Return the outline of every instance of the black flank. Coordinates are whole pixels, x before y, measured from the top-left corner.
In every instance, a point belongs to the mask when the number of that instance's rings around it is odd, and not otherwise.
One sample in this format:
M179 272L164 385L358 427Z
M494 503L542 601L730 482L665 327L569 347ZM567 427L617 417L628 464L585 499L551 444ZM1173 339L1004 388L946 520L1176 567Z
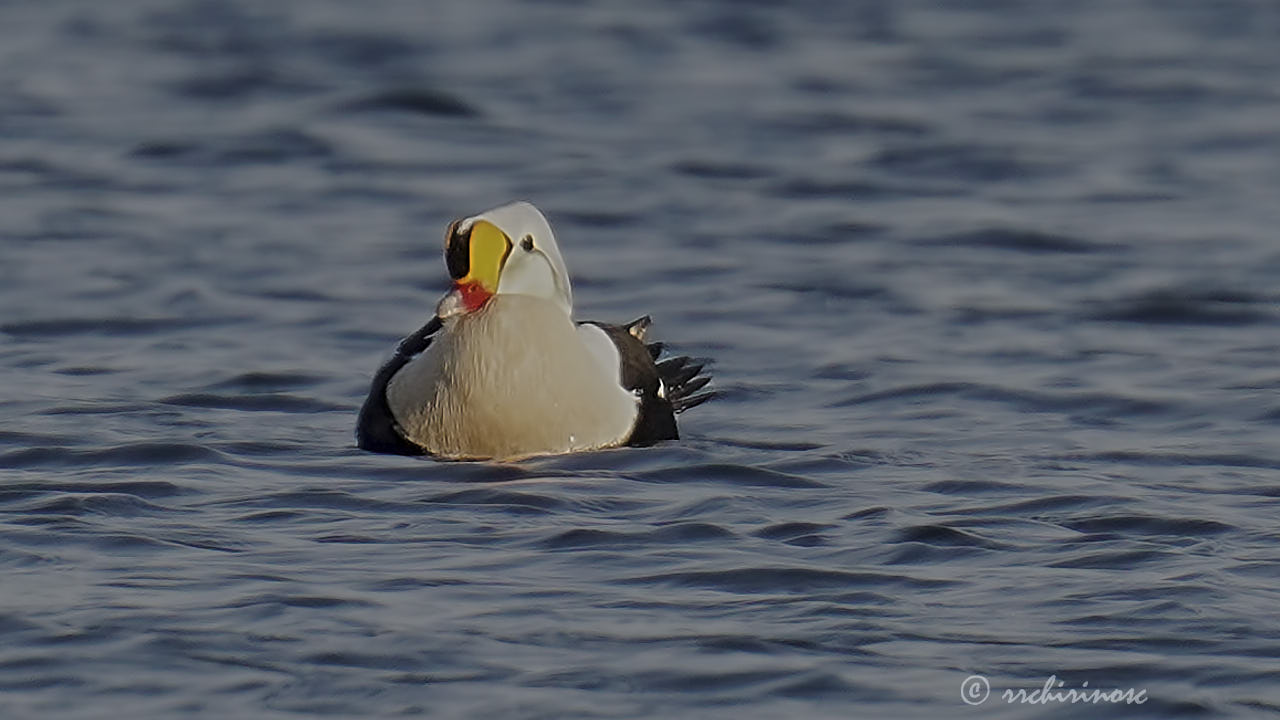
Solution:
M679 439L674 415L704 402L713 395L709 392L693 395L710 381L710 377L697 377L705 366L683 356L655 362L665 346L661 343L644 344L643 338L651 320L646 316L624 326L609 325L597 322L590 322L606 332L619 352L621 365L621 380L624 387L638 394L640 399L639 415L635 426L626 443L633 446L647 446L663 440Z
M358 447L374 452L408 455L425 455L425 450L407 439L402 429L390 410L386 397L386 389L391 378L415 356L424 351L432 342L434 334L442 328L442 321L435 316L426 325L400 342L392 358L382 366L374 377L369 394L359 414L356 433Z

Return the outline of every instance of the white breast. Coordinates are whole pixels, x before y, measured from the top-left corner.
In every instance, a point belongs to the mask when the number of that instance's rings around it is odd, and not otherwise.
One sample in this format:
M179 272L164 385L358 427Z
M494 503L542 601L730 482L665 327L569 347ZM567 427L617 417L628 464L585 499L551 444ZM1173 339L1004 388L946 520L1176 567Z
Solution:
M438 456L507 459L524 456L578 451L618 445L630 434L638 413L636 398L619 384L617 367L608 368L599 348L590 347L562 309L550 302L527 296L502 294L492 297L482 310L450 318L427 350L404 366L387 386L388 406L410 439Z

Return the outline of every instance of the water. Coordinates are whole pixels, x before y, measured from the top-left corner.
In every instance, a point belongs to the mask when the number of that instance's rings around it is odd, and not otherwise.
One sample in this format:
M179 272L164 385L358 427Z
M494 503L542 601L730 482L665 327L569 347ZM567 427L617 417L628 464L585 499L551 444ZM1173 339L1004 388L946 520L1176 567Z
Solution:
M1280 426L1280 245L1279 9L1269 2L926 2L666 3L166 2L0 3L0 718L442 717L447 718L1255 717L1280 711ZM358 452L351 432L370 376L398 339L424 322L446 283L439 242L447 221L520 197L537 202L558 230L582 317L619 322L652 313L656 335L678 352L714 357L719 399L684 415L682 442L501 465L444 463ZM1070 686L1145 689L1144 705L1007 704L1002 690L1040 687L1052 674ZM972 673L988 677L993 695L977 710L961 702L960 683Z

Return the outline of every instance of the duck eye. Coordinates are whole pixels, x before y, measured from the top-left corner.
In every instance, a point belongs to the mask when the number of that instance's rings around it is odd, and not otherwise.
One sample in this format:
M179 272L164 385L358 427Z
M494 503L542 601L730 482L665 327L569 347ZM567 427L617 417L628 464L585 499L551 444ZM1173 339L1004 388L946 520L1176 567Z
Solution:
M533 250L534 246L534 241L532 235L525 235L521 241L521 246L524 251L528 252Z

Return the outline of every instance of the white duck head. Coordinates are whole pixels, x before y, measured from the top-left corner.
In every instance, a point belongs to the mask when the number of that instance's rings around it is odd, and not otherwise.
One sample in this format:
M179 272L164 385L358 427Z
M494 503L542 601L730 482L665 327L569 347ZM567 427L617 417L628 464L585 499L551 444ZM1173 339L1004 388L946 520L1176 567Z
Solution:
M537 208L526 202L515 202L451 223L445 235L445 261L455 286L441 301L436 311L442 318L478 310L493 296L500 294L532 296L554 302L570 317L572 313L572 292L567 270L548 222Z

